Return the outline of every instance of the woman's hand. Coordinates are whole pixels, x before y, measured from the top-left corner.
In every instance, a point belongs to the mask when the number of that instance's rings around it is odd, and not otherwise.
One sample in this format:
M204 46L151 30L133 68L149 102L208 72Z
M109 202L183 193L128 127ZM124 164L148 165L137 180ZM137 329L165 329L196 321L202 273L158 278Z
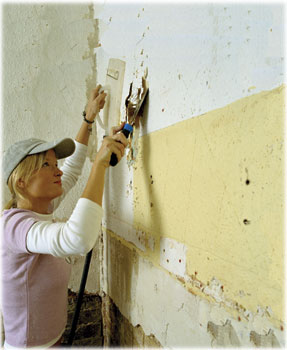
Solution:
M90 121L93 121L100 110L104 107L105 103L105 99L107 95L104 91L100 92L101 87L102 86L98 84L96 88L92 90L89 101L88 102L85 110L86 114L86 119Z
M103 140L102 144L97 154L94 164L98 166L99 165L105 168L109 168L110 164L111 153L115 153L119 162L124 155L126 147L128 143L127 139L123 133L118 132L124 128L125 122L122 122L121 126L116 127L112 127L111 130L110 136L106 136Z

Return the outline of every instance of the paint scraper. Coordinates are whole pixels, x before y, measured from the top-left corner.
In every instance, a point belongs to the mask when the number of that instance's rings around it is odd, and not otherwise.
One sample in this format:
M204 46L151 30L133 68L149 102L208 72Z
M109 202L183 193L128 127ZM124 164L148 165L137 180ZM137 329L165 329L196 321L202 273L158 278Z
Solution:
M127 139L129 136L133 131L133 127L136 121L137 116L141 116L143 111L144 103L148 94L149 91L148 84L144 78L142 78L142 88L138 88L137 99L137 103L133 104L130 100L132 96L132 89L133 83L130 84L129 94L128 95L125 101L126 111L126 119L127 123L126 123L121 131L125 136ZM118 160L116 154L112 153L110 161L110 166L115 166L118 162ZM133 111L131 114L131 118L129 115L129 111L130 105Z

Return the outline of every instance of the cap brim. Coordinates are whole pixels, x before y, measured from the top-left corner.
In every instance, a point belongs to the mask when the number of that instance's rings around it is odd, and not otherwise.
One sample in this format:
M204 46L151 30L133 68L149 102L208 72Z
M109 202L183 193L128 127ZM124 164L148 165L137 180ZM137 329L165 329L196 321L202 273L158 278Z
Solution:
M32 149L29 153L29 155L35 154L47 151L51 149L53 149L55 152L57 159L60 159L65 158L73 154L75 150L75 145L74 141L70 138L65 138L63 139L62 139L50 142L44 143L41 144Z

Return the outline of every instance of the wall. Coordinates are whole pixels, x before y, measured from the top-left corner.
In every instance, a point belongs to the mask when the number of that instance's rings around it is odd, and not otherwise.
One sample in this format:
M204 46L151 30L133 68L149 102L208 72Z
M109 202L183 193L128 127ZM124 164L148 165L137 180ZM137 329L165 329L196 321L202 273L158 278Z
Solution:
M125 115L124 103L131 82L138 86L143 73L147 70L150 89L144 115L132 143L134 160L129 157L114 169L109 170L105 199L105 215L104 289L131 324L141 326L146 335L153 334L162 346L283 346L286 327L284 309L284 224L283 203L284 187L283 142L285 101L284 52L284 8L282 4L215 4L171 3L167 4L135 3L131 4L102 1L94 4L95 17L99 22L99 44L96 48L98 82L109 82L107 71L110 58L121 59L125 64L122 94L117 89L117 98L121 98L121 110L114 109L110 116L110 123L117 124ZM106 89L113 95L113 86L106 85Z
M3 39L2 62L3 66L2 147L2 153L13 143L19 140L32 137L48 140L60 139L65 136L74 138L82 122L82 112L87 100L91 87L96 86L96 80L95 59L93 51L97 37L95 30L96 22L93 18L93 5L85 4L8 4L3 4L2 11ZM91 163L87 159L80 182L70 193L55 213L56 218L61 221L66 220L71 214L73 209L87 179ZM93 254L92 269L97 272L90 276L87 287L90 292L99 292L99 278L98 249ZM72 263L74 268L70 284L70 288L75 291L79 289L80 279L84 258L74 257ZM5 185L3 189L2 204L9 199L9 192Z
M100 1L94 4L60 5L7 4L3 6L3 86L2 151L19 139L33 136L49 140L75 135L81 121L81 113L90 90L97 82L106 83L109 58L122 59L123 88L116 91L121 104L110 116L109 125L116 124L124 117L124 102L131 82L138 84L147 70L150 90L143 118L133 140L134 159L124 159L116 168L108 170L105 196L104 251L96 246L87 289L95 294L102 288L113 301L124 322L143 332L145 338L164 347L181 346L283 346L286 327L284 311L283 158L283 115L285 99L283 8L280 4L175 4L118 4L107 1ZM69 217L85 183L91 164L87 159L82 178L56 213L57 219L64 220ZM70 289L78 290L83 259L74 258ZM111 102L115 98L114 87L110 91ZM9 197L5 188L3 202ZM103 259L102 270L98 262Z

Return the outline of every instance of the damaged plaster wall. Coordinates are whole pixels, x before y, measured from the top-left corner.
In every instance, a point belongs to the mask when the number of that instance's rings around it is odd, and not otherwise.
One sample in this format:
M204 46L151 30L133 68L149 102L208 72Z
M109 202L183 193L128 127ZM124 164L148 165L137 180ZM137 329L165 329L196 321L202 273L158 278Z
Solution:
M131 164L125 159L115 169L110 169L105 200L104 236L106 249L104 254L105 292L113 299L120 311L134 326L141 325L146 335L153 334L163 347L188 346L284 346L286 330L284 307L284 184L283 169L284 149L283 137L285 104L284 49L284 6L280 4L211 4L175 3L163 4L119 3L101 1L94 4L95 17L99 22L99 44L96 49L98 81L104 84L110 57L125 61L121 115L110 116L114 124L125 118L124 102L131 82L138 83L147 70L150 90L144 115L140 123L135 163Z
M74 138L82 122L82 112L85 106L90 89L96 85L95 57L93 53L93 48L97 39L96 28L96 21L93 17L93 5L85 4L6 4L2 5L3 48L2 53L3 72L2 149L3 153L13 143L19 140L32 137L48 140L56 140L65 136ZM87 160L78 184L68 195L55 214L57 219L66 220L71 214L89 174L90 162ZM70 286L71 290L78 291L84 258L72 258L73 270ZM89 291L96 293L99 289L99 266L97 258L98 253L96 248L91 268L96 272L90 276L87 286ZM2 204L9 200L9 190L5 187L3 191Z
M126 62L121 113L124 117L124 103L131 81L138 82L147 70L150 89L145 112L140 127L136 161L132 166L125 159L115 168L109 170L108 195L105 199L105 249L104 290L114 301L122 314L135 326L140 324L146 335L153 334L163 346L269 346L284 345L285 321L283 298L284 293L283 180L283 143L284 79L283 14L282 5L157 4L117 4L107 1L99 1L93 5L8 5L3 6L3 87L2 150L19 139L33 136L49 140L75 135L81 122L81 115L87 95L96 80L104 85L109 58L118 58ZM69 217L85 183L91 165L87 161L80 182L56 213L58 219L63 220ZM99 250L97 245L87 287L90 292L99 291ZM77 291L83 259L73 259L73 274L70 287ZM3 203L10 197L5 189ZM110 116L118 123L118 116Z

